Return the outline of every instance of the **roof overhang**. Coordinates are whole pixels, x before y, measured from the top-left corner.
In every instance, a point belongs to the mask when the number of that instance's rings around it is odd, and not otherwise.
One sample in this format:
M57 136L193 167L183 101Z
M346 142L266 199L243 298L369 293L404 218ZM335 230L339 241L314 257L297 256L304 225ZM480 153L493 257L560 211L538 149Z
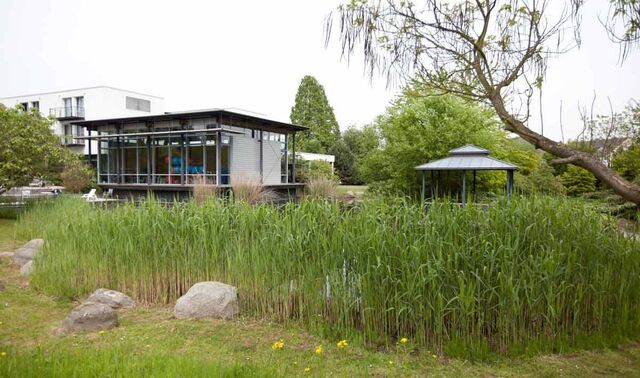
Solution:
M284 133L292 133L307 130L307 127L279 121L272 120L251 115L231 111L223 109L214 109L201 111L168 113L134 117L128 117L93 120L72 122L73 125L84 127L90 130L99 131L99 129L114 126L123 126L128 124L145 123L152 127L156 122L175 121L184 121L208 118L219 118L222 125L242 127Z

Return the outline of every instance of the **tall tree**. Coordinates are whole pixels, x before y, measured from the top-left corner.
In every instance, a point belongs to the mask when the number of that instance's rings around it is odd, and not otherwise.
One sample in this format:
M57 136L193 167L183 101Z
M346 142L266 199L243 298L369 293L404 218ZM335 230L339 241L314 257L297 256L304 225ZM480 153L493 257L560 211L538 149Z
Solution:
M624 198L640 206L640 186L633 184L591 155L550 139L528 127L529 107L535 89L542 87L548 57L563 53L576 43L576 33L568 33L576 19L572 12L574 1L565 0L564 7L549 9L551 1L541 0L467 0L463 1L425 0L421 6L405 0L352 0L349 4L340 6L337 12L339 38L344 55L351 56L361 47L369 73L384 72L390 80L412 81L431 87L442 93L452 93L472 100L484 102L492 106L507 131L513 132L532 145L558 157L554 162L560 164L570 163L588 170ZM328 43L336 14L328 16L325 30Z
M51 131L51 120L42 117L37 111L26 111L16 108L8 108L0 104L0 160L0 193L12 187L25 185L29 183L35 178L51 179L61 172L65 162L70 159L70 154L60 143L58 139Z
M307 75L302 79L297 92L295 100L295 104L292 108L290 118L291 122L297 124L308 127L310 129L302 133L296 141L298 151L318 153L327 153L330 148L336 143L340 136L339 126L325 93L323 87L314 77Z

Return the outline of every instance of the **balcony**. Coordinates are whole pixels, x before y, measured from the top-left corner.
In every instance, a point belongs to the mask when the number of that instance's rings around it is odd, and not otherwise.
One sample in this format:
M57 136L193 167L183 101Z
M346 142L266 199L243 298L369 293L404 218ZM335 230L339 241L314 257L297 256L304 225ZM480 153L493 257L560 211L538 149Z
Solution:
M76 146L84 146L85 144L85 140L83 139L77 139L78 135L74 135L70 134L72 135L64 135L60 136L60 140L62 145L71 147Z
M55 118L60 121L69 120L80 120L84 119L84 107L71 106L67 107L50 108L49 113L50 116Z

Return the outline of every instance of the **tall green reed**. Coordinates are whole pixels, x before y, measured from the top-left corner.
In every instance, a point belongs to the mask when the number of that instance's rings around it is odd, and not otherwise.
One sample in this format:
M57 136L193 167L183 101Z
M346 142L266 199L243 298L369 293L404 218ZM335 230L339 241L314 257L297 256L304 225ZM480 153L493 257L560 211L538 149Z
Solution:
M35 208L23 217L19 230L26 237L43 236L47 241L32 283L44 292L70 298L81 296L101 286L121 290L143 302L172 303L197 281L219 280L239 287L243 315L284 321L294 319L327 336L351 335L370 345L388 345L405 336L421 345L469 357L486 350L502 353L518 353L583 344L586 338L615 342L621 337L637 335L640 323L640 245L619 235L614 225L579 202L547 197L532 197L482 208L470 206L461 209L448 203L436 203L426 207L409 200L394 198L373 199L349 208L340 203L309 200L280 207L213 200L199 206L192 203L176 203L168 208L151 199L136 206L128 204L105 210L67 197Z

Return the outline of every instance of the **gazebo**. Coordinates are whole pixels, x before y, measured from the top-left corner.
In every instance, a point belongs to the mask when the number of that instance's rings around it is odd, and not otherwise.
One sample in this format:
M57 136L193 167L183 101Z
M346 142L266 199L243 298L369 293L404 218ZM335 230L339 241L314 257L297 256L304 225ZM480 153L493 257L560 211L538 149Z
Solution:
M506 193L509 201L513 185L514 171L519 168L515 165L490 157L488 150L470 144L450 150L447 157L429 162L415 167L416 170L421 171L422 177L421 197L424 201L426 193L426 172L431 171L431 181L430 186L432 199L435 195L435 191L440 183L440 173L443 171L456 171L461 172L462 180L462 186L461 190L462 198L462 203L466 204L466 193L467 189L466 176L467 171L473 171L472 193L475 199L476 187L476 171L495 170L506 171L507 176Z

